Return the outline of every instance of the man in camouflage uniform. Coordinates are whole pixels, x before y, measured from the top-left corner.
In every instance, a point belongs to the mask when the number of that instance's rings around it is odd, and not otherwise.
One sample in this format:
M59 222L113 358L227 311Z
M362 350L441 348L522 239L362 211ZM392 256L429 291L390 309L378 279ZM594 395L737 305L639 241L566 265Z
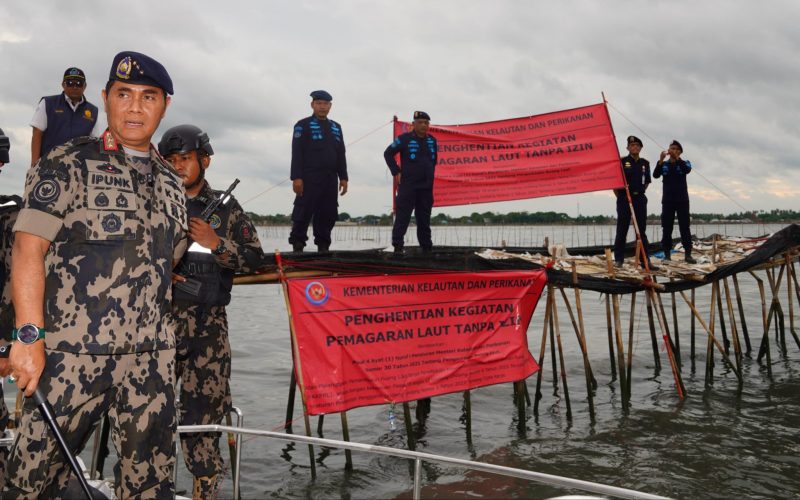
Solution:
M176 424L174 382L175 350L175 324L170 312L172 267L186 250L186 218L181 180L149 143L169 104L173 84L162 65L145 55L126 51L115 56L104 96L109 128L100 138L80 137L53 149L28 171L22 207L14 229L12 280L16 328L9 362L18 386L29 398L39 385L50 403L69 446L74 450L85 444L94 422L108 414L119 462L114 466L117 498L173 498ZM62 498L70 471L30 397L24 405L19 432L9 457L6 498Z
M208 205L224 193L212 190L204 176L214 153L207 134L194 125L180 125L167 130L159 144L159 152L170 161L184 182L191 245L176 269L173 312L179 323L177 338L177 378L181 378L179 425L220 424L231 409L230 383L231 361L226 306L230 301L234 272L252 272L260 266L263 254L254 226L233 196L216 209L208 223L200 217ZM217 475L223 471L223 462L219 446L219 433L192 433L180 435L184 460L193 477L193 498L211 498L215 497Z
M13 241L13 233L12 229L18 215L21 199L15 195L0 195L0 332L10 332L13 328L13 310L11 303L10 271L11 259L11 248ZM3 387L0 383L0 437L6 429L9 419L9 412L5 403ZM0 129L0 168L9 162L10 142L8 137ZM0 447L0 490L4 484L6 464L8 453L7 447ZM10 365L7 358L0 358L0 377L4 377L10 373ZM1 343L6 344L7 340L2 340Z

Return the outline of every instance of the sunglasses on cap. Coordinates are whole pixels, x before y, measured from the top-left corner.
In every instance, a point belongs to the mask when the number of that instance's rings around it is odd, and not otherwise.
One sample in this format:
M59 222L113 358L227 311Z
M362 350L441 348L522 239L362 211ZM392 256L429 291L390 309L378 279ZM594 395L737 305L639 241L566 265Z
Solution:
M82 87L85 85L85 81L81 80L73 79L69 79L71 80L66 80L64 81L64 85L68 87Z

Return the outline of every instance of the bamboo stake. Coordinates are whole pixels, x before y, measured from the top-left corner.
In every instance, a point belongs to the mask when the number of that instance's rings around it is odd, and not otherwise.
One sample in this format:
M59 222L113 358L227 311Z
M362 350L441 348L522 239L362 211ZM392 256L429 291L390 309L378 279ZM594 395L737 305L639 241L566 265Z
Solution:
M471 394L470 390L465 390L463 394L464 408L465 416L466 438L468 443L472 443L471 426Z
M719 349L720 345L714 336L716 316L716 310L715 312L717 288L713 282L712 284L712 291L710 303L710 312L709 327L707 330L709 334L707 342L707 359L706 368L705 387L708 388L713 384L714 354L713 347L715 343ZM725 356L724 346L720 352Z
M318 418L317 433L319 437L324 437L323 432L324 414L322 414L318 416Z
M412 422L411 417L410 407L408 402L403 402L404 421L406 429L408 446L410 451L415 451L416 449L415 439L414 439Z
M800 348L800 341L795 330L792 291L792 270L791 266L792 262L788 252L785 255L785 266L787 270L786 274L787 278L787 289L788 305L790 324L790 332L799 348Z
M542 398L541 387L547 339L548 326L550 321L552 296L549 289L548 294L546 299L545 316L543 323L542 341L541 342L540 355L538 361L539 369L537 373L537 380L534 401L534 415L538 415L538 410L539 402ZM553 370L556 370L555 366L553 366Z
M646 300L646 305L648 317L648 324L650 332L652 349L653 351L655 371L657 375L661 368L661 363L658 348L653 312L653 308L650 300Z
M551 350L551 363L553 367L552 373L553 379L553 395L557 397L558 391L558 371L557 369L558 365L556 355L556 348L555 331L552 312L549 318L550 352ZM551 304L552 309L555 307L555 295Z
M737 275L735 273L732 278L740 319L742 332L746 347L746 355L749 357L752 351L752 348L746 321L746 317L744 312L743 303L741 296Z
M347 419L347 415L345 411L340 413L342 426L343 438L344 441L348 442L350 441L349 432L349 428ZM345 470L349 471L353 470L353 466L352 459L351 450L345 450L345 459L346 457Z
M288 284L283 272L283 268L280 253L276 250L275 255L278 265L278 269L281 274L281 284L284 295L285 302L289 323L293 353L296 382L300 389L301 399L303 407L303 411L306 436L311 437L311 427L306 403L300 356L296 338L296 331L294 326L292 309L289 300ZM308 444L310 467L312 479L316 479L316 469L314 457L313 445Z
M579 324L583 350L588 353L588 350L586 342L586 331L584 325L582 310L582 306L580 289L578 285L578 279L576 265L573 261L572 267L574 290L576 306ZM596 389L598 385L590 365L589 366L592 388ZM588 356L587 358L587 365L588 363Z
M615 333L617 348L617 352L619 371L621 397L624 409L626 412L628 408L627 389L627 377L625 367L625 362L624 352L621 329L621 323L619 303L619 298L617 294L612 294L612 300L615 328Z
M627 399L630 400L632 383L631 379L632 373L633 341L633 337L635 321L636 291L631 296L631 307L629 321L629 331L628 348L626 370L626 379L628 383L627 390Z
M673 320L673 329L675 348L675 353L678 364L682 369L682 364L680 344L680 340L678 323L677 308L676 297L674 292L671 292L671 309ZM674 279L670 278L671 283Z
M684 300L690 308L694 317L696 317L702 327L707 333L709 337L709 346L716 346L724 360L741 381L741 372L737 370L736 366L725 352L724 348L717 337L714 335L715 319L716 318L714 308L716 303L712 300L711 309L710 325L707 325L700 314L695 305L690 302L682 290L680 293ZM718 289L715 290L712 284L712 299L718 290Z
M723 309L721 293L717 293L716 299L717 301L717 306L719 317L720 327L722 335L724 347L727 354L730 354L730 342L728 338L727 333L726 325L723 313Z
M668 356L676 385L676 389L680 399L685 399L686 391L681 378L679 366L674 354L663 310L663 305L661 302L660 297L652 287L648 289L652 301L657 302L657 307L654 307L660 326L662 330Z
M762 342L766 349L765 349L767 360L767 367L768 377L772 380L771 361L771 356L769 347L768 324L765 294L764 282L759 278L750 270L750 274L755 278L760 294L762 314L762 323L763 327ZM757 359L760 361L760 353Z
M733 344L737 369L741 374L742 366L742 353L739 341L735 320L730 291L727 278L723 278L723 282L727 306L731 329L731 337L733 341ZM740 377L739 389L741 392L742 386L742 380Z
M613 335L611 313L611 299L609 294L606 294L605 304L606 308L607 329L608 337L608 342L610 361L612 376L612 381L616 380L617 377L616 366L613 343Z
M526 406L524 396L524 390L522 385L525 381L515 381L513 384L515 397L515 401L517 408L517 412L518 418L517 427L520 432L525 432L525 410Z
M690 347L691 369L692 373L696 372L695 371L695 354L696 320L694 314L692 314L690 324ZM691 290L691 306L694 306L696 297L694 287Z
M292 426L294 406L296 395L296 381L295 376L294 365L291 371L289 387L289 392L287 404L286 416L284 426L284 430L288 433L292 433Z
M558 351L560 363L560 368L562 383L564 390L564 396L566 401L567 411L567 419L570 420L572 419L571 405L566 375L566 370L560 333L560 327L557 314L557 308L555 304L555 300L552 301L552 314L556 335L556 339L558 346ZM548 285L551 289L552 293L552 285Z
M593 421L595 415L593 399L593 389L592 384L593 380L593 376L584 340L574 317L572 309L565 292L564 292L563 288L559 288L561 295L570 317L571 322L577 337L583 358L587 392L590 411L590 417Z
M659 294L656 294L658 299L657 302L656 314L663 332L665 341L669 343L669 346L673 353L672 356L675 360L675 365L680 372L681 367L679 358L674 355L676 348L673 341L666 317L665 310ZM661 319L664 319L663 323L661 323ZM670 361L671 365L672 367L672 361Z

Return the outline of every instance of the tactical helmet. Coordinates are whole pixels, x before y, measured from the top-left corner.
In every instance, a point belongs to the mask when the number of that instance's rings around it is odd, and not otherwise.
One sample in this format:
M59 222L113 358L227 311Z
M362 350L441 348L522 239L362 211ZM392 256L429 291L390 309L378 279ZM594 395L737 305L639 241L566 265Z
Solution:
M10 142L9 138L3 132L0 128L0 163L9 163L9 158Z
M198 150L210 156L214 154L208 135L199 128L193 125L186 124L173 127L166 131L162 137L158 145L159 152L162 156L166 156L177 153L186 153L194 150Z

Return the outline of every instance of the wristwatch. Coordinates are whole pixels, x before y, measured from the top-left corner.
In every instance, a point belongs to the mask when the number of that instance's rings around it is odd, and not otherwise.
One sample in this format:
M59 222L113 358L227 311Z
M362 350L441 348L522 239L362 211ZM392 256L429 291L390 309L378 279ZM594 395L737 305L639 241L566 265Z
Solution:
M31 323L26 323L19 327L20 328L12 330L12 340L17 340L22 343L27 345L31 345L40 339L45 339L45 329L37 327L37 326Z
M221 238L218 244L215 249L212 250L212 254L219 256L227 252L227 248L225 246L224 242Z

